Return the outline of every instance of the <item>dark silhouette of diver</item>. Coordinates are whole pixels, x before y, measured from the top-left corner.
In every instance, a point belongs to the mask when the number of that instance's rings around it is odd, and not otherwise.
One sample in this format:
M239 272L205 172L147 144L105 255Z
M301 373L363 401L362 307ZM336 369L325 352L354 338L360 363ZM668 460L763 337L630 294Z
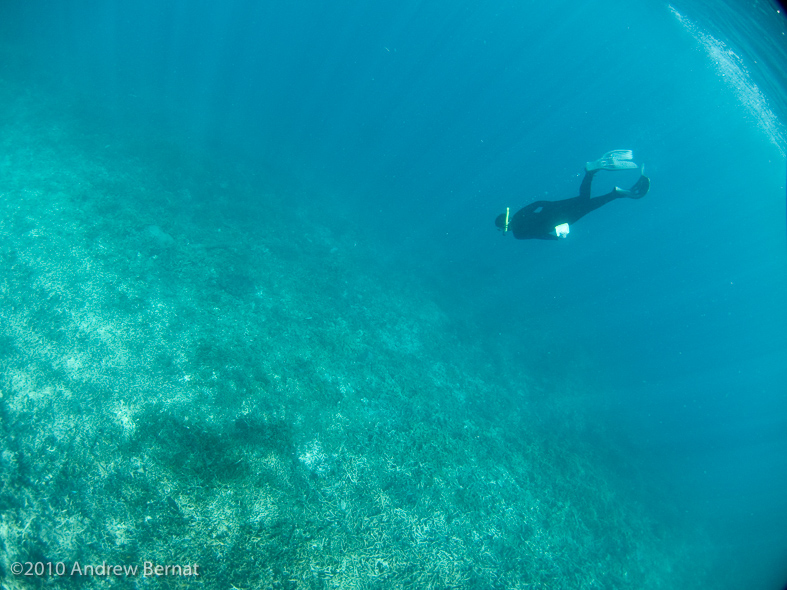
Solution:
M495 219L495 225L505 233L510 230L516 239L536 239L555 240L568 235L570 226L592 211L616 199L624 197L638 199L646 195L650 186L650 179L644 175L644 165L641 170L641 175L637 182L627 191L616 187L612 192L602 196L591 198L590 193L592 178L598 170L620 170L633 169L638 167L632 160L633 156L631 150L614 150L607 153L595 162L588 162L585 168L586 172L580 187L580 193L578 197L557 201L537 201L528 205L511 216L509 208Z

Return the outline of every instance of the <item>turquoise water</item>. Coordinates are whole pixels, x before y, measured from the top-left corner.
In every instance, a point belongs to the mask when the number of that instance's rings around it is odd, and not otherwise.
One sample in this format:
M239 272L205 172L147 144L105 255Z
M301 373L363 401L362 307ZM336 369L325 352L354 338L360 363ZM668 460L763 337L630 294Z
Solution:
M771 2L695 2L419 3L304 2L279 5L237 2L21 3L0 8L0 571L4 589L53 587L687 589L783 588L787 579L787 347L785 207L785 18ZM565 241L517 241L494 230L494 218L507 207L577 196L585 162L622 147L633 151L653 183L645 199L615 201L575 223ZM601 172L594 179L593 196L634 184L636 171Z

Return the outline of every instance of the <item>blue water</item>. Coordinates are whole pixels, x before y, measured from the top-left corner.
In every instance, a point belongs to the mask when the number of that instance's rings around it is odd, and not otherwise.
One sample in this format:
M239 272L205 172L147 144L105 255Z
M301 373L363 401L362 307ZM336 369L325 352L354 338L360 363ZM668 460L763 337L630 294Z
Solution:
M314 220L354 248L366 249L374 272L411 284L446 315L445 330L464 345L478 344L479 364L528 375L552 401L580 416L575 435L596 450L596 461L658 521L706 535L710 582L719 588L782 588L787 581L787 242L785 231L785 154L787 150L787 20L774 2L726 2L711 10L698 0L638 2L398 2L385 5L358 1L269 3L236 0L222 3L145 0L134 2L7 3L0 11L2 78L45 97L50 107L78 121L84 132L137 147L153 161L161 141L210 161L230 178L240 169L265 179L286 222L282 243L311 241ZM614 202L578 221L565 241L518 241L494 231L493 219L507 207L576 196L585 163L612 149L632 149L653 183L644 200ZM594 196L636 181L634 172L600 172L594 183ZM226 196L220 205L228 219L237 203Z

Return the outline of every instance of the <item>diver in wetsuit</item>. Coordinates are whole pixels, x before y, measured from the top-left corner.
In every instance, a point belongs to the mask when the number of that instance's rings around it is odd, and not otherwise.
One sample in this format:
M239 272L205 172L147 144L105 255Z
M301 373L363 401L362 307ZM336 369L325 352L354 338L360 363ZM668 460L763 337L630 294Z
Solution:
M644 175L644 165L640 178L628 191L616 187L612 192L602 196L591 198L590 189L594 174L599 170L620 170L633 169L638 167L632 160L633 156L631 150L614 150L607 153L595 162L588 162L578 197L557 201L537 201L526 206L511 216L509 208L495 219L495 225L505 233L510 230L516 239L539 239L556 240L562 237L566 237L569 232L569 227L585 215L615 199L623 197L638 199L646 195L650 186L650 179Z

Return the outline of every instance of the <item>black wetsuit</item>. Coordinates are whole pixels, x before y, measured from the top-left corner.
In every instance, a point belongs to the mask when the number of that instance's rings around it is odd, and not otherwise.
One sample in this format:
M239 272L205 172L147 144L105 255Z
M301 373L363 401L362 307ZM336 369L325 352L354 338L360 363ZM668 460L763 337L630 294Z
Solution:
M570 226L590 212L617 198L626 196L624 191L619 192L615 190L605 195L593 198L590 195L591 182L595 171L587 171L581 184L579 197L556 201L537 201L526 206L513 215L509 223L509 228L516 239L535 239L558 240L555 227L565 223Z

